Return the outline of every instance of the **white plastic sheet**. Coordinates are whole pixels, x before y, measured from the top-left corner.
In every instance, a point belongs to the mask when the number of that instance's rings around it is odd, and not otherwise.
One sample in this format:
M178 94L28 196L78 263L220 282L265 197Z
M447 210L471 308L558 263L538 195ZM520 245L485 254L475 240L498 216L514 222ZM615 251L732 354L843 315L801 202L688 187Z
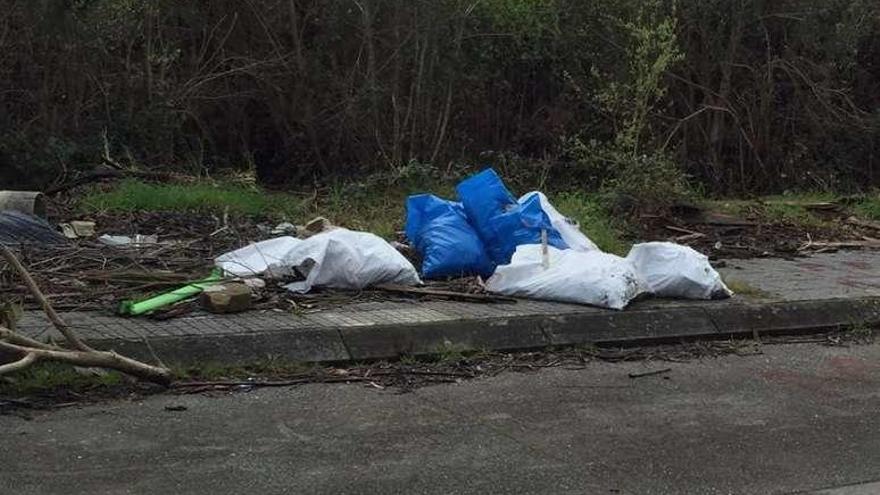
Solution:
M632 264L650 292L659 297L698 299L716 299L730 297L733 293L726 287L717 271L710 264L707 257L689 247L667 242L650 242L633 246L627 258Z
M517 247L510 264L497 267L493 276L486 282L489 291L505 295L592 305L619 310L625 308L629 302L642 292L642 286L631 264L625 259L596 250L589 251L561 250L548 246L549 268L543 265L542 245L522 245Z
M216 258L215 265L229 275L238 277L259 276L264 274L270 265L281 261L289 252L304 241L293 237L285 236L258 242Z
M526 193L517 202L522 203L534 195L538 195L541 207L550 219L552 226L558 231L564 242L568 245L570 249L577 251L590 251L599 250L596 244L591 241L586 235L581 232L576 222L561 214L550 202L544 193L537 191Z
M273 276L284 276L303 275L305 280L294 282L285 286L290 292L305 293L316 287L321 287L356 290L383 283L413 286L421 283L416 270L411 263L387 242L374 234L352 231L341 228L322 233L301 241L284 255L278 262L270 264L269 269Z

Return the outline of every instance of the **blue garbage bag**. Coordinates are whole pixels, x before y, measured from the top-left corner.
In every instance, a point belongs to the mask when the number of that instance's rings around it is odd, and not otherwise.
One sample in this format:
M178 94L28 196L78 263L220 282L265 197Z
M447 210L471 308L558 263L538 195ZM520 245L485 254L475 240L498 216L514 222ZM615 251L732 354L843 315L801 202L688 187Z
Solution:
M406 235L423 258L422 271L425 279L472 275L490 276L495 268L486 254L483 243L468 221L464 209L460 203L445 200L431 194L422 194L408 197L407 208Z
M497 265L508 264L518 245L529 244L541 244L541 230L547 230L548 244L560 249L569 249L559 233L552 225L550 218L542 209L538 195L533 195L519 204L493 169L487 169L459 183L456 189L468 217L484 244L490 259Z

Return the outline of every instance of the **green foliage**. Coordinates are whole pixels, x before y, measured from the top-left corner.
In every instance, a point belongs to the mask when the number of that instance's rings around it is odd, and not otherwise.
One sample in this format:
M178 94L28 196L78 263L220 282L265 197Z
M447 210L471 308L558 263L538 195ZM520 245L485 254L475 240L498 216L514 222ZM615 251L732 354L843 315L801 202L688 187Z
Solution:
M436 0L336 2L301 0L279 8L278 0L179 2L168 0L11 1L0 23L0 129L0 175L14 187L43 186L100 164L106 128L111 154L127 166L162 167L204 176L248 163L264 184L326 185L385 173L435 175L452 163L471 163L490 154L522 157L513 166L539 166L537 182L576 184L582 189L643 189L622 184L628 176L665 177L661 187L687 182L714 193L772 193L789 189L856 190L878 185L876 152L880 139L880 4L871 0L782 0L775 2L712 0Z
M630 152L634 155L638 155L648 122L649 115L656 101L666 95L665 77L669 69L684 58L678 46L677 33L677 22L674 16L664 13L660 0L652 0L639 3L634 20L617 19L628 36L628 42L626 62L628 73L623 80L610 80L605 88L599 91L599 99L611 113L622 118L615 141L616 150Z
M585 142L578 138L569 139L566 143L567 151L595 183L609 196L615 211L626 213L648 210L661 210L674 202L692 196L692 191L682 170L669 155L660 150L641 152L651 140L649 119L657 101L667 93L665 76L672 67L684 58L678 46L675 12L667 13L659 1L640 2L630 20L621 18L615 19L626 34L626 75L616 79L605 78L606 83L598 92L598 98L608 114L617 116L616 133L610 141L602 142L592 139ZM603 75L594 69L596 77L602 79Z
M873 194L856 203L855 210L859 217L872 220L880 220L880 195L877 194Z
M724 281L728 288L737 296L758 299L768 297L768 294L764 291L753 286L744 281L733 279L725 279Z
M598 196L575 192L569 192L552 196L551 200L560 212L578 223L582 231L586 235L604 251L620 255L624 255L628 252L630 245L622 240L622 233L625 227L624 222L613 218Z
M174 184L151 184L133 180L128 180L107 191L98 192L85 196L79 204L84 211L113 211L120 212L143 211L213 211L252 215L271 214L282 214L295 210L297 204L295 198L283 195L269 194L258 190L212 183Z
M829 195L816 194L818 195L801 195L796 199L790 196L774 197L768 198L754 206L761 212L763 217L772 222L779 223L783 223L807 227L828 227L828 222L813 214L805 205L814 202L826 201L830 199Z

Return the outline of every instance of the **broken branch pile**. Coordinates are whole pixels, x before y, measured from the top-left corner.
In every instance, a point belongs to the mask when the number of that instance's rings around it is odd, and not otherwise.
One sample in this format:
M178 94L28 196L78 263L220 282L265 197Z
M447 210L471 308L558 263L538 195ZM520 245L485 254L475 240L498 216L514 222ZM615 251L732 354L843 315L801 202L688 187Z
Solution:
M7 247L0 245L0 254L22 280L30 293L39 303L54 327L59 331L66 341L67 347L40 342L18 334L11 328L0 326L0 350L19 356L19 360L6 364L0 365L0 375L22 370L42 360L49 361L56 361L83 367L97 367L114 369L142 379L166 385L171 383L172 375L168 368L149 365L120 355L112 351L107 352L93 349L83 342L55 311L41 291L31 275Z

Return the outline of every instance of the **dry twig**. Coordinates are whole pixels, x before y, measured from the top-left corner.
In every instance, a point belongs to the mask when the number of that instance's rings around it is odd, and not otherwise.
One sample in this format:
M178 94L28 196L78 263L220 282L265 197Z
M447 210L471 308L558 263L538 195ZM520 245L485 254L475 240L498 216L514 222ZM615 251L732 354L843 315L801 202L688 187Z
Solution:
M0 246L0 254L24 281L31 294L40 304L52 324L64 337L70 349L54 345L42 343L21 335L7 328L0 326L0 349L22 357L19 360L0 366L0 375L22 370L41 360L58 361L76 366L114 369L142 379L165 385L171 383L171 372L167 368L154 366L122 356L112 351L98 351L86 345L60 317L42 293L30 274L23 266L15 255L5 246Z

